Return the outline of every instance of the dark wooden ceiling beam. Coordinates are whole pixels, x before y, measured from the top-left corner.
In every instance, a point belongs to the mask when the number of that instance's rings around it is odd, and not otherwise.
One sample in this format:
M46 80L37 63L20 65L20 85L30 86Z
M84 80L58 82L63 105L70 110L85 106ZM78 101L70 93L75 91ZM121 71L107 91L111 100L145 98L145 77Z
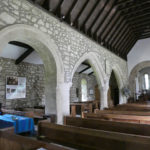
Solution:
M98 5L100 1L98 0L97 1L93 7L90 13L89 13L87 18L86 18L84 26L86 25L86 24L89 20L94 11ZM85 28L84 28L86 33L88 34L88 30Z
M114 45L115 46L111 45L117 49L120 44L121 46L121 43L123 43L125 37L131 33L131 31L128 27L127 29L124 29L123 33L119 35L120 37L119 36L117 41L116 39L116 43L115 41Z
M131 17L135 15L141 14L141 13L149 11L150 7L150 4L146 4L144 7L140 6L141 7L136 7L135 10L127 10L126 12L122 12L125 18L126 17Z
M103 34L109 25L115 17L117 12L117 7L114 7L109 14L107 18L108 19L105 19L103 24L99 29L97 35L98 33L98 39L100 36L102 42L104 40L101 38Z
M144 13L140 15L136 16L132 17L134 18L131 17L127 18L127 22L128 21L132 22L133 20L133 22L138 20L141 19L145 19L143 18L148 17L149 19L150 15L150 12L146 13L144 15Z
M91 14L89 14L88 18L87 18L87 21L86 21L85 26L86 28L85 29L86 31L85 32L88 34L88 33L90 33L89 31L91 30L89 29L92 23L94 22L94 19L96 18L97 15L94 15L97 12L97 10L101 10L101 7L103 7L104 4L104 1L101 1L101 0L97 0L97 3L95 3L95 5L92 10L92 9ZM90 26L88 27L86 26L87 23L90 23ZM99 7L99 6L101 6ZM99 12L100 12L100 11ZM98 13L97 13L98 14ZM94 19L93 18L94 18ZM91 22L91 23L90 22Z
M50 9L50 0L45 0L43 4L42 5L43 8L49 11Z
M142 27L144 28L140 27L142 28L136 28L132 30L134 33L140 33L138 32L142 33L140 32L145 33L150 31L150 28L146 28Z
M59 0L59 1L56 8L53 10L50 11L55 12L53 13L59 17L61 17L61 5L63 4L64 0Z
M149 26L150 26L150 19L148 20L144 21L146 22L140 22L142 21L138 22L134 23L136 24L131 24L133 28L141 27L142 26L146 26L144 27Z
M93 70L92 72L88 74L89 76L94 74Z
M105 28L103 33L101 33L101 38L103 42L106 37L107 36L108 36L110 32L111 32L115 25L117 21L119 21L121 16L120 15L119 11L115 16L114 14L114 19L113 17L112 22L111 20L107 27L105 31Z
M87 67L81 71L80 70L79 74L83 73L91 68L91 66L89 66Z
M126 58L129 52L133 47L137 41L137 39L134 39L131 43L127 49L125 54L126 56Z
M113 27L112 26L111 30L105 39L105 42L108 43L109 43L110 40L113 35L119 27L121 24L123 20L123 17L120 17Z
M21 47L27 49L32 48L30 46L24 43L16 41L10 41L9 44L10 44Z
M88 63L86 62L83 62L82 64L90 67L92 66Z
M119 33L126 25L126 21L124 19L121 23L121 25L119 26L111 37L108 43L110 46L114 41L116 37L117 37Z
M125 47L121 50L121 54L126 60L127 58L127 56L129 48L131 44L131 40L129 44L128 42L128 46L127 44L126 47ZM132 41L132 43L133 43L133 42Z
M43 5L43 4L45 0L33 0L34 3L39 5Z
M137 31L143 31L141 30L145 31L148 31L150 29L150 25L148 24L141 26L132 28L134 32Z
M141 23L146 22L150 19L150 15L146 16L148 17L143 17L139 19L133 20L129 20L127 19L128 22L132 25L138 24L137 25Z
M91 10L90 10L82 24L81 24L79 28L81 28L79 29L85 32L85 25L88 20L90 17L96 6L98 2L99 1L96 1Z
M31 48L29 49L22 54L15 62L16 66L17 65L20 63L27 57L35 50Z
M120 10L118 11L123 11L128 10L132 8L135 8L142 5L149 3L149 0L141 0L143 1L139 0L137 0L135 1L130 3L130 5L125 5L118 8Z
M126 50L127 48L130 44L130 43L133 39L137 39L132 35L134 34L130 33L127 35L126 35L122 42L121 44L120 42L120 44L117 48L122 54L123 52L124 47ZM124 51L124 53L125 53L125 52Z
M126 1L119 2L115 5L120 6L122 6L123 4L123 6L134 2L130 1L132 0L124 0Z
M135 22L140 20L144 20L146 17L144 16L149 16L150 14L150 10L147 10L147 11L136 14L128 16L125 16L125 17L128 21L132 23L132 21Z
M150 35L150 30L149 32L143 33L142 32L141 36L145 36Z
M112 11L115 4L115 0L110 0L105 7L101 15L98 19L97 21L99 22L94 25L96 26L97 24L97 26L94 31L93 34L94 35L97 37L97 33L98 31L101 27L107 18L111 11L111 9Z
M144 30L149 30L150 28L150 23L147 22L147 23L139 25L140 26L135 26L131 29L133 29L133 31Z
M88 30L88 34L91 35L91 30L94 25L96 21L99 17L104 9L108 1L109 0L101 0L100 2L100 6L99 11L96 15L94 19L91 24L87 30Z
M127 55L129 51L130 48L135 41L137 41L137 39L133 37L130 37L129 41L125 43L123 47L121 48L123 49L120 49L123 55Z
M135 28L132 30L134 33L141 32L145 32L146 30L146 32L150 30L150 28L148 26L147 28L143 26L144 27Z
M71 23L73 27L75 24L76 28L78 24L78 20L82 14L87 5L88 5L89 1L90 0L86 0L82 7L79 11L75 19L71 22Z
M71 19L71 17L70 19L71 15L71 12L75 6L78 1L79 0L74 0L69 9L65 15L65 18L64 18L70 25Z
M120 46L116 49L115 53L119 55L124 55L123 50L123 48L124 50L126 46L127 48L126 42L129 42L129 38L128 41L122 41L122 45L124 46L118 45Z
M138 34L138 37L142 35L148 34L150 31L150 30L146 32L140 31L142 32L138 31L139 32L134 32L137 36Z
M130 32L132 32L128 26L126 23L125 26L121 29L120 29L119 33L113 41L112 46L112 47L116 47L115 46L121 38L125 33L127 30L130 30Z
M139 39L143 39L150 38L150 34L148 35L140 36Z

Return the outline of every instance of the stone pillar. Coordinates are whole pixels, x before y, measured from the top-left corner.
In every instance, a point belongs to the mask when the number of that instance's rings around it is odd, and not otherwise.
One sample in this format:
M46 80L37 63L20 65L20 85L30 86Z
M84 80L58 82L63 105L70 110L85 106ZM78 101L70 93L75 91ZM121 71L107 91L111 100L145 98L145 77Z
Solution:
M70 115L70 90L72 83L68 82L70 83L59 83L57 86L56 95L57 103L56 101L57 113L57 122L58 124L62 124L63 122L63 116Z
M109 86L107 81L103 87L101 87L101 105L100 109L103 110L104 108L108 108L108 92Z
M126 97L124 96L122 92L122 88L119 88L119 104L123 104L126 103Z
M56 76L52 75L50 75L52 76L46 76L45 89L45 114L49 116L56 116ZM49 77L49 81L48 78L48 77Z

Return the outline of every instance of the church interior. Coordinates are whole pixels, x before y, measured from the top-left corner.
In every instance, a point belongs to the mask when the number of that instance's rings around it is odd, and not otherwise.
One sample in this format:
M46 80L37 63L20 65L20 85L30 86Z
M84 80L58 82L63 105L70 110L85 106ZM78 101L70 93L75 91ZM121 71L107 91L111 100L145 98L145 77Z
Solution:
M150 0L0 0L0 150L135 150L150 150L150 42Z

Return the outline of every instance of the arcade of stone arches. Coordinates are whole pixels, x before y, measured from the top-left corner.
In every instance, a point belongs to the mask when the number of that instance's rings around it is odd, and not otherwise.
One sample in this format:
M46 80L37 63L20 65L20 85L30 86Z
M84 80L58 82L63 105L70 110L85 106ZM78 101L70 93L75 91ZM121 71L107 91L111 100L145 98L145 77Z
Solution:
M22 46L32 48L38 55L41 59L44 65L44 82L43 80L44 88L43 94L44 96L44 104L42 105L45 111L44 113L54 116L58 123L61 123L63 116L71 114L74 116L78 115L82 115L82 112L88 111L92 112L96 109L110 108L119 104L126 103L128 98L123 92L123 88L128 84L123 82L123 76L118 66L110 69L108 75L106 72L106 68L104 69L98 59L97 53L89 52L89 54L83 55L75 65L70 78L71 81L67 82L64 80L66 80L63 62L57 46L52 40L47 39L47 36L34 28L24 25L14 25L2 30L0 40L2 41L1 50L5 49L8 45ZM45 42L41 41L41 38L38 38L37 34L44 37L42 38L47 40ZM149 88L149 84L143 81L143 86ZM22 39L18 36L22 32ZM134 92L134 99L139 99L135 97L136 92ZM35 107L41 106L36 103ZM148 77L147 82L149 82L149 75ZM8 36L12 33L12 37ZM131 77L133 77L133 73L131 73ZM138 88L136 84L136 90ZM28 32L27 36L25 33ZM143 75L147 75L146 73ZM30 54L29 53L26 57Z
M17 63L18 59L20 61L18 67L21 63L25 63L22 58L29 57L30 53L30 49L37 53L43 64L44 70L43 74L44 78L43 88L44 102L45 113L53 116L57 115L57 122L61 123L64 115L75 114L81 115L83 110L89 109L89 104L92 105L90 111L94 111L94 108L101 109L114 106L118 104L125 103L125 97L121 94L121 89L124 86L122 82L121 75L118 69L115 68L110 71L110 75L106 75L105 71L99 62L97 55L97 53L91 53L83 55L80 59L75 65L74 69L72 72L72 76L70 76L71 81L67 82L65 80L64 65L61 56L60 52L58 50L57 45L44 34L38 30L29 26L25 25L12 25L12 26L4 28L1 32L0 40L3 44L0 45L1 51L2 55L5 55L4 52L13 47L10 46L28 48L28 53L22 53L21 57L16 60ZM41 106L36 102L35 107ZM20 38L19 34L22 34L22 37ZM7 109L7 105L5 102L5 106ZM19 108L14 109L21 109L19 105ZM8 36L11 34L13 36ZM83 106L83 108L80 107Z

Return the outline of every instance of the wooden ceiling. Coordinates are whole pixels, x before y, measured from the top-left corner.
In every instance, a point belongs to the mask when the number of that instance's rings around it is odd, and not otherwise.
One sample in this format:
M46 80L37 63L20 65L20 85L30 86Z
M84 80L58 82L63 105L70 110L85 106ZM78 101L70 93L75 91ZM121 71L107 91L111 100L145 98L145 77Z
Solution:
M27 50L17 59L16 59L15 63L16 65L20 64L23 60L31 54L34 50L32 47L24 43L16 41L11 41L8 43L19 47L25 48Z
M48 12L53 14L61 20L59 21L63 21L67 23L71 26L75 28L79 31L85 34L89 37L96 41L101 45L105 47L122 58L126 59L128 53L136 42L137 40L146 38L150 37L150 0L29 0L38 5L39 5L48 11Z

